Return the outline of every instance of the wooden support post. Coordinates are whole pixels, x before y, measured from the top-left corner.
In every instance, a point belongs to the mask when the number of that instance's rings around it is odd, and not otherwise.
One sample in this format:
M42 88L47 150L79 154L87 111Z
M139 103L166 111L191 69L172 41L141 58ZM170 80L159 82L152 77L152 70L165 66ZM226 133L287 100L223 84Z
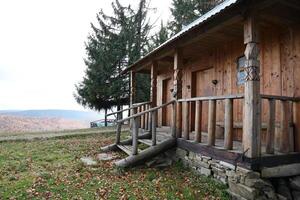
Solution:
M189 112L189 108L190 102L184 102L184 118L183 116L184 125L183 129L184 129L183 137L185 140L189 140L189 117L190 119L189 115L190 117Z
M151 112L152 124L152 146L155 146L157 144L156 131L156 125L157 119L156 121L157 116L157 112L156 111L152 111L154 112Z
M121 131L122 123L117 123L116 139L116 141L117 146L120 142L121 138Z
M274 150L275 136L275 119L276 107L276 103L275 99L270 99L268 100L269 106L269 113L267 121L267 127L266 144L266 153L269 154L274 154Z
M201 127L202 123L202 101L196 101L195 122L195 142L201 142L202 134L202 125Z
M151 108L153 108L157 106L157 73L158 63L155 61L153 61L151 67L151 79L150 96L150 104ZM150 113L149 120L149 130L151 134L151 132L153 127L152 125L153 121L152 116ZM157 118L154 119L157 120ZM155 123L156 125L156 122Z
M138 134L139 130L138 125L138 117L137 117L133 119L132 136L132 147L133 147L132 151L132 155L137 155L138 153Z
M260 156L261 148L261 107L260 84L260 75L259 73L260 69L258 41L258 26L256 18L255 19L256 14L250 12L250 16L247 17L244 23L244 43L246 46L245 55L246 59L245 66L245 78L244 91L245 95L244 102L244 110L243 133L243 150L246 156L250 158L255 158Z
M182 49L177 49L175 50L174 59L174 80L173 84L174 86L173 91L173 95L176 100L177 98L177 100L182 98L182 79L183 59L183 54ZM175 126L176 131L176 135L178 138L182 137L182 104L178 102L177 101L176 110L176 128Z
M152 131L152 114L150 113L148 113L148 129L151 134ZM149 109L151 108L151 105L148 105Z
M144 119L144 127L145 125L144 129L147 130L148 130L148 119L149 113L147 113L143 116L145 116ZM144 105L145 111L148 110L148 105Z
M171 133L173 138L176 138L176 111L177 113L176 108L176 102L172 103L172 122Z
M216 100L209 100L209 105L208 122L208 145L211 146L215 146L215 137L216 121Z
M145 116L143 114L140 118L141 124L141 129L144 129L145 127L144 120ZM146 109L144 109L144 105L140 106L140 109L141 107L140 112L142 112Z
M281 116L280 127L279 144L279 151L283 153L288 153L290 149L289 144L290 139L289 134L289 119L290 121L289 112L289 102L287 101L281 101Z
M136 89L136 73L134 71L130 71L130 107L132 107L135 101ZM130 111L130 115L136 114L134 112L134 109L131 109ZM130 128L132 128L133 124L133 120L130 120Z
M225 137L224 144L224 148L228 150L232 150L233 148L233 99L226 99L225 102L225 128L224 133Z

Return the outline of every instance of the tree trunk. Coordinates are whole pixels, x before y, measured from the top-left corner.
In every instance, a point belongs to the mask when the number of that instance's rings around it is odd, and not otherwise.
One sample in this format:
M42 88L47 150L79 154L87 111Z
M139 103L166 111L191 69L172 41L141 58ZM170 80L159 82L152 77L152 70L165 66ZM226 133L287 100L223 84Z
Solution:
M107 127L107 108L105 108L105 127Z

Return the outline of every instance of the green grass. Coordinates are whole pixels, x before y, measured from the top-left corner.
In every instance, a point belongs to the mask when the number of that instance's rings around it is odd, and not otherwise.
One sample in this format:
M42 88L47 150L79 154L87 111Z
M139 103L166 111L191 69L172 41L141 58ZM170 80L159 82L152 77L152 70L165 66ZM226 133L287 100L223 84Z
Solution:
M131 169L124 171L115 168L112 161L106 162L99 162L97 166L89 167L85 166L80 162L80 158L84 156L91 156L95 158L100 151L100 147L111 143L114 139L114 134L92 134L94 135L76 136L44 140L5 142L0 143L0 199L110 199L229 199L225 191L225 186L221 185L206 177L197 176L190 171L183 168L180 162L165 170L151 169L143 167ZM116 156L120 158L125 155L116 152Z

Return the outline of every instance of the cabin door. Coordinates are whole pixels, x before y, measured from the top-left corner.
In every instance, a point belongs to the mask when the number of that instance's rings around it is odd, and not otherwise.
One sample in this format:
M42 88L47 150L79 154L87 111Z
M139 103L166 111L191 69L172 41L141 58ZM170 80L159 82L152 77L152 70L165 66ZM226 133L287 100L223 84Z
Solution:
M199 97L214 96L214 84L213 86L212 80L214 80L214 68L210 68L208 69L197 71L192 73L192 85L191 90L192 88L191 95L193 97ZM208 102L202 102L202 131L207 131L208 123ZM191 106L191 130L194 130L195 124L195 104L194 102Z
M163 104L168 102L172 100L172 96L171 89L173 89L172 79L171 78L163 80L163 85L162 98L162 102ZM164 107L162 110L162 125L165 126L171 126L172 115L171 104L170 106Z

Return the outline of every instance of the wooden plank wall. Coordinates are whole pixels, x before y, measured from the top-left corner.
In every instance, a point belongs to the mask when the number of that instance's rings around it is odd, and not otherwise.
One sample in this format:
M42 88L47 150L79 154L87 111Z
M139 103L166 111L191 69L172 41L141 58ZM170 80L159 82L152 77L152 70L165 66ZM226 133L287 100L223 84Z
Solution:
M278 29L270 30L261 33L260 55L261 67L261 93L275 95L296 96L300 96L300 28L294 28L280 31ZM213 67L214 69L210 79L219 81L214 87L214 95L222 95L243 93L245 88L241 85L237 86L237 58L243 55L245 49L242 38L233 41L229 41L225 44L214 49L204 54L198 56L197 60L189 61L185 66L183 73L183 98L190 98L192 94L192 73L201 70ZM172 65L163 72L158 75L158 105L162 103L162 80L173 77ZM243 116L243 100L236 100L234 103L234 122L242 122ZM224 121L224 102L217 102L217 121ZM300 104L294 107L295 112L294 117L297 132L300 132ZM267 101L263 101L262 118L263 122L267 122L268 106ZM276 119L279 123L280 117L279 101L276 105ZM235 139L241 140L242 136L242 130L235 130ZM298 141L296 145L300 149L300 137L297 137ZM161 113L157 119L161 125ZM210 81L206 84L212 84Z

